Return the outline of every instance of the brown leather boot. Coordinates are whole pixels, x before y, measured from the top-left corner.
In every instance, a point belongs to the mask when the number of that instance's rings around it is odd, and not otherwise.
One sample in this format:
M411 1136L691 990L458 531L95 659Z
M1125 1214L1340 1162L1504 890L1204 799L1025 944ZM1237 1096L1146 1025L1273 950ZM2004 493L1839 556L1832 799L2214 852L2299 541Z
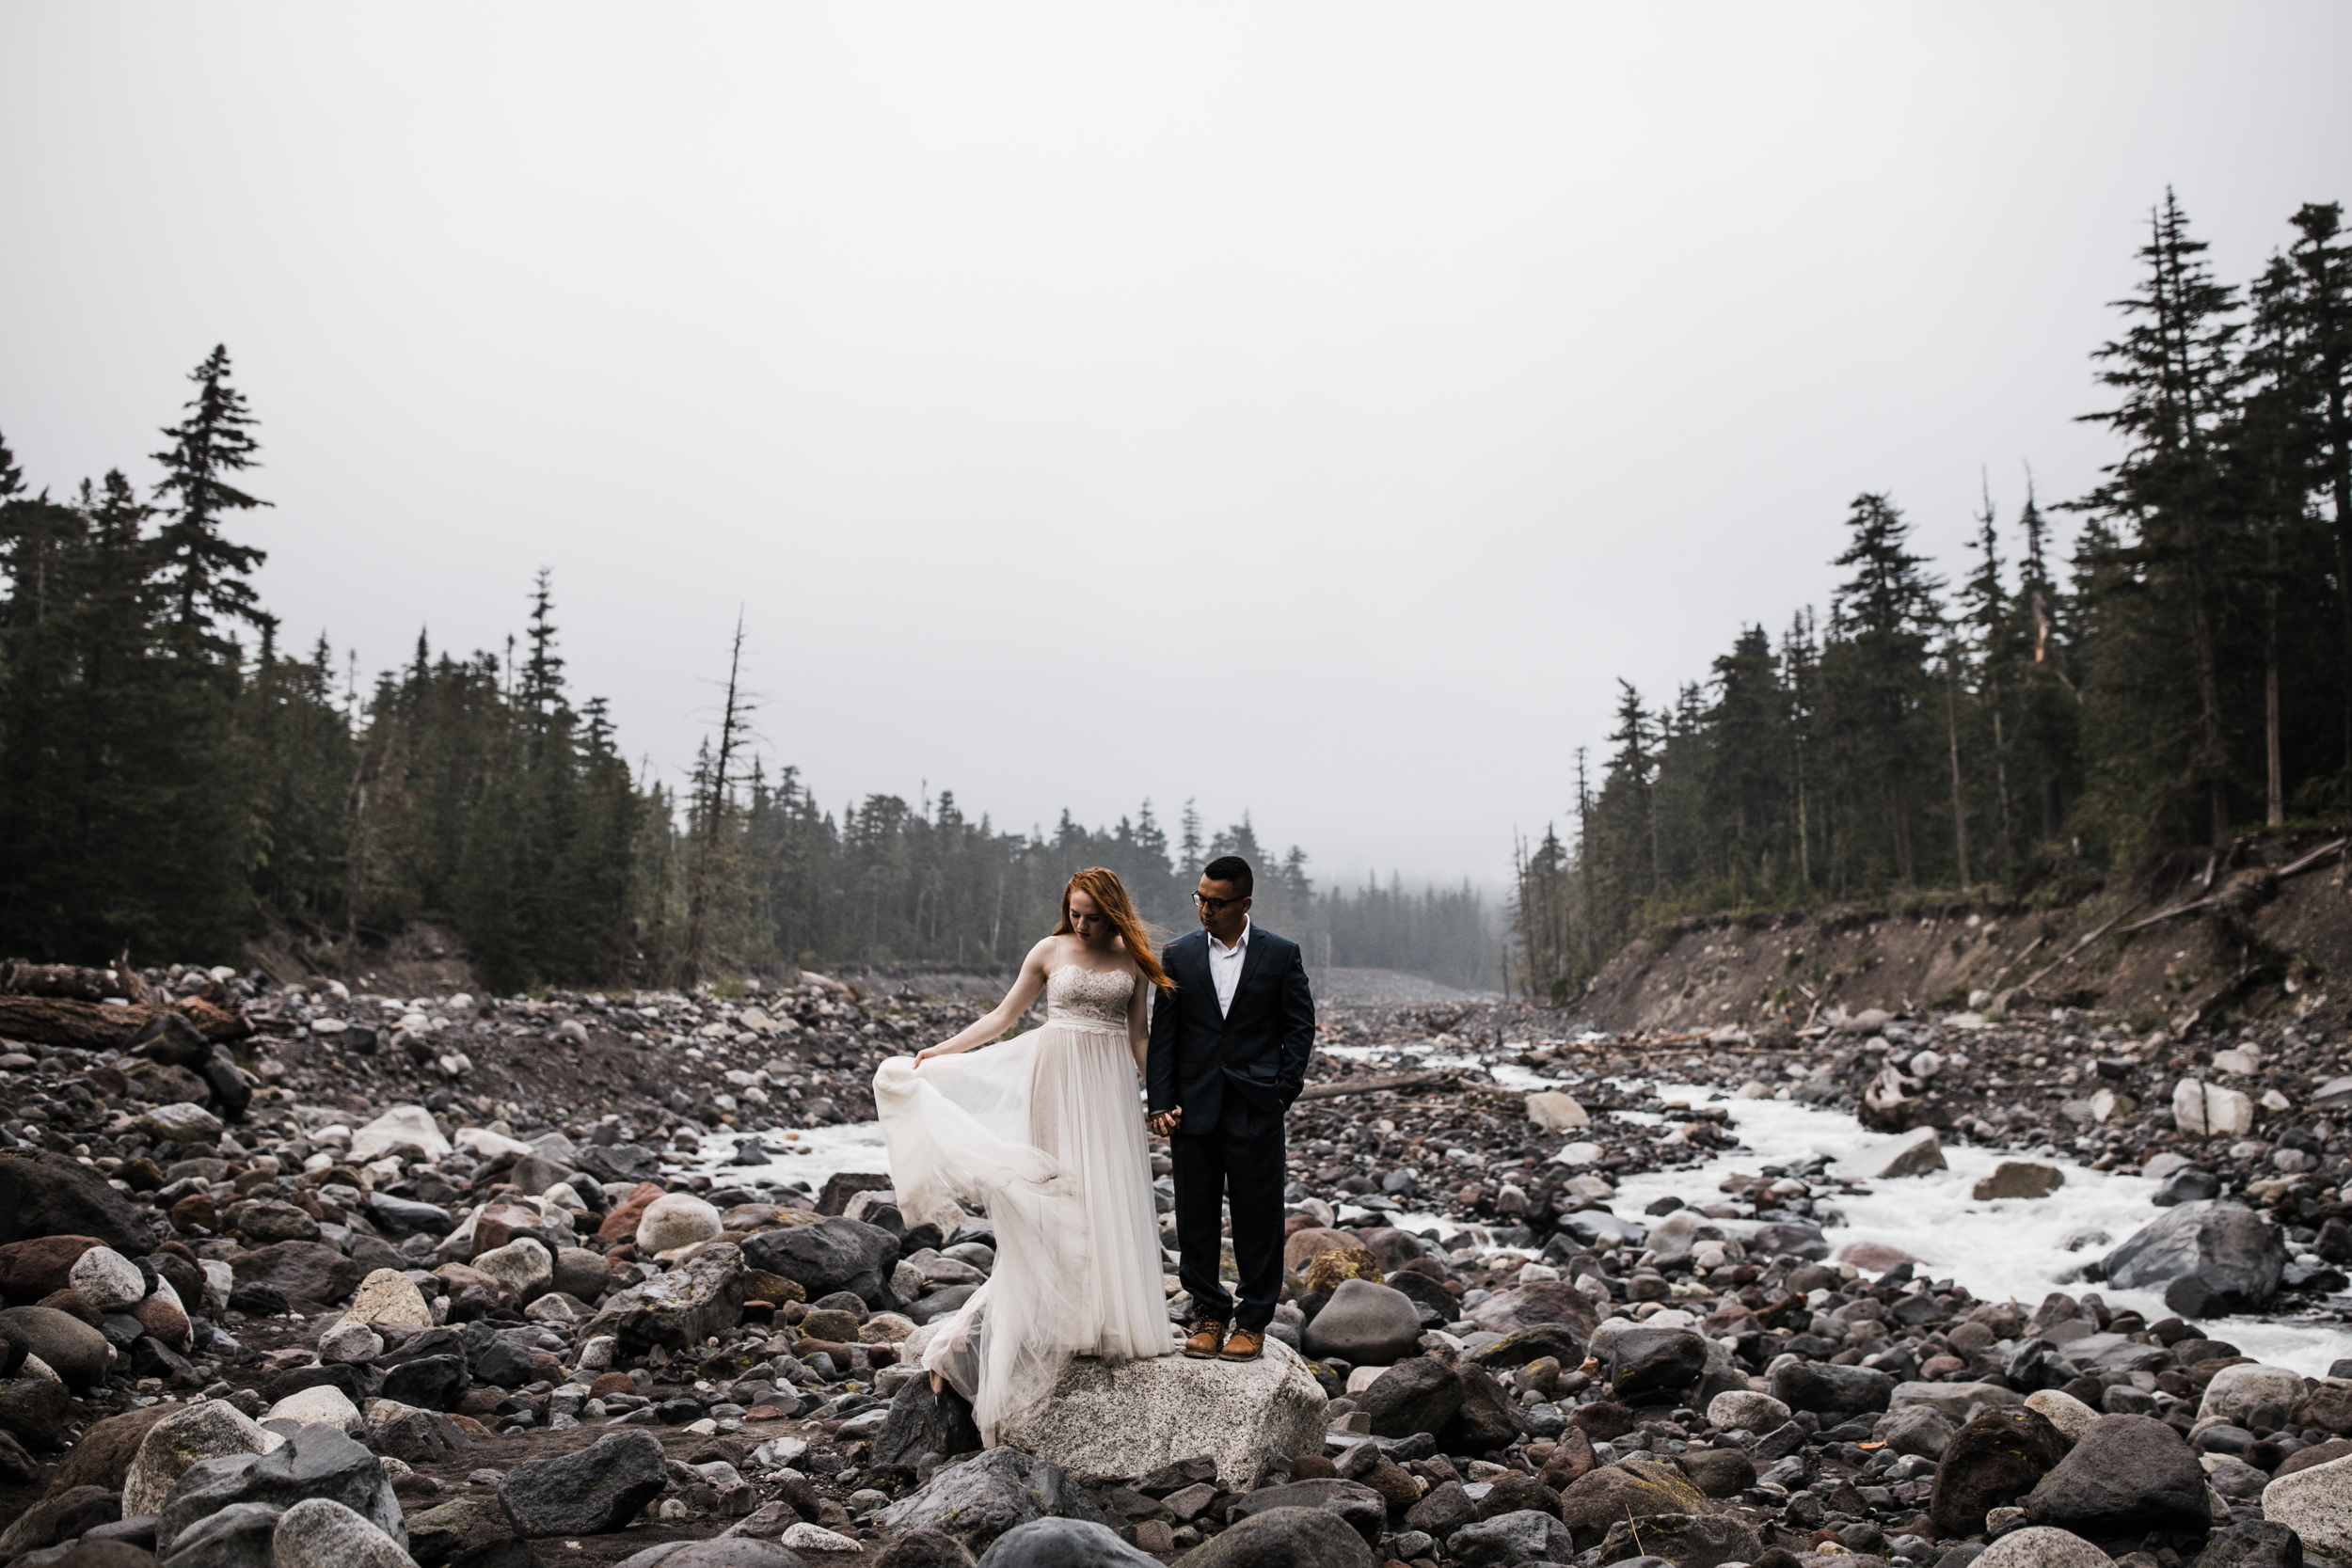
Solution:
M1265 1340L1263 1330L1256 1331L1237 1328L1225 1340L1218 1356L1219 1360L1238 1362L1255 1359L1261 1355Z
M1225 1338L1225 1324L1217 1320L1204 1319L1197 1322L1192 1325L1190 1336L1184 1342L1183 1354L1191 1358L1212 1358L1217 1356Z

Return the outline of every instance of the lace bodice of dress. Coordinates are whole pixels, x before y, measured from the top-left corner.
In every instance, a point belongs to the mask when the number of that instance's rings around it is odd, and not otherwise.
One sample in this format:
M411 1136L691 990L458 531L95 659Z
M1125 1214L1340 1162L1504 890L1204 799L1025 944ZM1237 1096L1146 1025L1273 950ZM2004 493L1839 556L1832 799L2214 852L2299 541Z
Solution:
M1123 1029L1135 978L1122 970L1095 972L1073 963L1062 966L1050 976L1046 990L1048 1006L1046 1022Z

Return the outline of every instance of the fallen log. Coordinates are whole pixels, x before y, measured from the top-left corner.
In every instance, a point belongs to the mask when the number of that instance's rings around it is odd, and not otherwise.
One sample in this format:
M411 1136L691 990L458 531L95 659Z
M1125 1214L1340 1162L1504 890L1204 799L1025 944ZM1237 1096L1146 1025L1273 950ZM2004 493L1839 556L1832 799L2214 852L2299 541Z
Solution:
M1316 1101L1390 1090L1454 1085L1462 1076L1458 1069L1438 1069L1383 1074L1375 1074L1309 1084L1297 1097L1298 1101Z
M135 971L8 960L0 962L0 994L78 1000L96 1004L113 996L138 1003L148 1001L146 989Z
M114 1006L62 997L0 994L0 1037L91 1051L122 1049L149 1022L168 1011L182 1014L208 1039L220 1042L234 1041L254 1032L246 1018L193 997L164 1006L147 1003Z

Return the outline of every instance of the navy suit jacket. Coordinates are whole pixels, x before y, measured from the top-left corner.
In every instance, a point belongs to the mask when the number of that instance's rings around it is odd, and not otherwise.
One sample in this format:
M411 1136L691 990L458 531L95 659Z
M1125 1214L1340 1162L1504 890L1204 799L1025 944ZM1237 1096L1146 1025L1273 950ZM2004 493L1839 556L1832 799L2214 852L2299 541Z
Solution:
M1173 997L1163 991L1154 999L1147 1057L1147 1106L1153 1113L1182 1107L1181 1135L1209 1134L1228 1120L1254 1125L1278 1121L1303 1087L1315 1035L1315 1013L1298 944L1253 924L1230 1011L1220 1015L1209 963L1208 936L1199 928L1167 945L1161 962L1177 986Z

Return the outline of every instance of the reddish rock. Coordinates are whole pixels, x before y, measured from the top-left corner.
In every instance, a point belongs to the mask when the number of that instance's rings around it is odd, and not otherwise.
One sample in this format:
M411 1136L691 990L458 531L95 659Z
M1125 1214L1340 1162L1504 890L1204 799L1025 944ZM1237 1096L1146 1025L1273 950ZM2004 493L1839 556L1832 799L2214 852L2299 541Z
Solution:
M1930 1358L1920 1366L1920 1378L1924 1381L1936 1381L1947 1378L1965 1370L1967 1363L1960 1357L1949 1355L1937 1355Z
M119 1493L129 1467L150 1427L165 1417L183 1408L180 1404L164 1402L110 1417L92 1424L69 1450L52 1481L47 1496L57 1497L78 1486L95 1486Z
M51 1293L69 1288L71 1265L86 1251L104 1243L88 1236L60 1234L29 1239L0 1245L0 1291L11 1305L33 1305Z
M182 1310L159 1295L151 1297L136 1305L130 1313L153 1338L175 1351L185 1354L190 1347L191 1326L187 1318Z
M748 1421L766 1421L790 1418L793 1411L763 1403L750 1408L742 1418Z
M634 1381L627 1372L608 1371L597 1376L589 1386L589 1397L599 1399L615 1394L634 1394L638 1390Z
M94 1328L102 1326L102 1316L92 1305L75 1290L62 1289L45 1296L36 1305L68 1314Z
M1364 1247L1363 1240L1354 1232L1324 1227L1310 1227L1295 1232L1285 1242L1283 1252L1284 1269L1298 1272L1317 1252L1337 1249L1360 1249Z
M472 1257L509 1244L517 1232L541 1230L545 1223L538 1211L527 1205L505 1202L493 1202L483 1209L476 1219L472 1243Z
M176 1229L184 1232L199 1228L208 1230L216 1229L217 1207L210 1194L190 1193L174 1202L168 1212L170 1222Z
M646 1208L664 1194L664 1189L653 1182L642 1182L624 1203L610 1212L598 1227L597 1236L609 1241L633 1240L640 1221Z

